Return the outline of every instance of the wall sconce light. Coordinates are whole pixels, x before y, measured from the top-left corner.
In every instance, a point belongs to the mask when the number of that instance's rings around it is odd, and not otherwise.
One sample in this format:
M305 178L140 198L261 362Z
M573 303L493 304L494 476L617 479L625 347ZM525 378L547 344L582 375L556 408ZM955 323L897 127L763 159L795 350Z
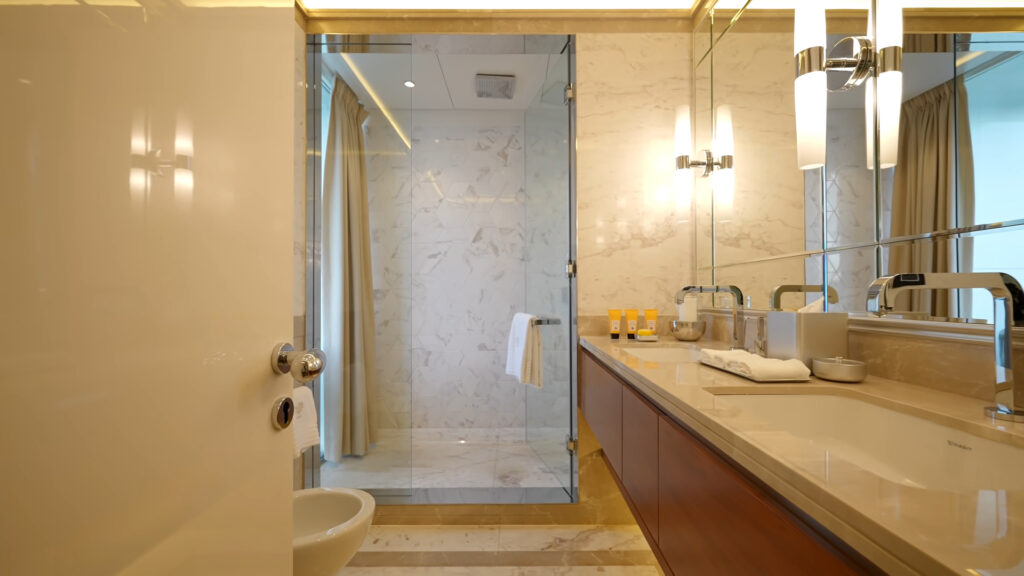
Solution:
M799 0L794 15L794 48L796 71L794 86L796 117L798 166L803 170L824 167L826 156L825 141L828 89L826 71L842 71L851 74L843 86L835 91L849 90L866 82L866 110L869 126L868 135L874 135L875 105L877 100L880 142L879 159L881 168L895 166L898 143L899 111L902 100L902 8L897 0L877 0L879 14L869 13L868 36L845 37L832 46L833 51L845 44L850 45L850 57L825 58L825 9L818 0ZM868 137L869 160L873 147L873 137ZM874 82L878 78L877 99ZM871 38L877 20L877 33Z
M719 107L716 123L716 137L722 131L721 118L721 110L725 109L728 116L728 147L711 146L716 150L702 149L699 155L701 159L695 160L691 159L690 154L689 107L682 106L677 108L675 142L675 164L676 170L688 170L695 166L703 167L702 177L711 176L716 167L722 170L732 169L734 164L731 116L728 111L728 107ZM719 153L719 159L714 161L714 153Z

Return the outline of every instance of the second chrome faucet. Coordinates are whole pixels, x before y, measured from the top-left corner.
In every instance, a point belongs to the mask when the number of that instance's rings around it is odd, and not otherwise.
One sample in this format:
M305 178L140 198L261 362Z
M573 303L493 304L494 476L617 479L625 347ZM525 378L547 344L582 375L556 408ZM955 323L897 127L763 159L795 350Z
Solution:
M743 329L740 325L743 321L743 314L742 310L743 302L743 295L741 290L735 285L696 285L694 286L687 286L679 290L675 297L676 305L681 304L688 295L706 293L725 293L733 295L732 320L732 326L733 332L731 346L732 349L743 349Z

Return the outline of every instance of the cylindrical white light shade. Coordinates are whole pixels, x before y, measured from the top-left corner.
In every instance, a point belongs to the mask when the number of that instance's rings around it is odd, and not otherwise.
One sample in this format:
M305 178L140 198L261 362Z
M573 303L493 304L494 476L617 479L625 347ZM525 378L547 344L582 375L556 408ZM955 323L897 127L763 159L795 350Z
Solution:
M901 2L897 0L877 0L878 10L876 20L876 29L875 44L876 50L893 46L902 47L903 37L903 23Z
M712 188L715 210L717 215L716 219L730 216L734 206L735 184L735 172L731 169L726 170L716 170L712 175Z
M809 47L824 47L826 40L825 15L824 3L818 0L798 0L795 7L794 16L794 55Z
M689 156L691 152L690 113L689 105L682 105L676 108L674 148L674 155L677 157L683 155Z
M794 95L796 120L798 166L803 170L821 167L825 162L825 139L827 107L827 80L825 71L813 71L797 77L794 83ZM808 48L819 47L824 50L826 36L824 4L817 0L798 0L794 13L794 55Z
M827 82L826 73L822 71L807 73L795 79L794 86L794 97L796 117L797 145L797 157L799 169L804 170L822 167L825 163L826 155Z
M716 158L726 155L734 155L734 144L733 125L730 106L717 106L716 113L715 134L712 148L713 154Z
M897 162L899 137L900 112L902 101L902 72L898 71L883 72L877 80L878 125L880 142L879 159L879 167L883 169L895 166Z

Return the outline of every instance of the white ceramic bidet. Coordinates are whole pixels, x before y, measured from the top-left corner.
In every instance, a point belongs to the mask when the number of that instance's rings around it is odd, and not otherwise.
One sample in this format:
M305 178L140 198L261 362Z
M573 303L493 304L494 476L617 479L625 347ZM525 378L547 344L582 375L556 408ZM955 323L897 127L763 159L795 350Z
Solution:
M375 502L372 496L364 491L342 488L316 488L293 492L293 572L295 576L335 576L353 557L366 536L374 514Z

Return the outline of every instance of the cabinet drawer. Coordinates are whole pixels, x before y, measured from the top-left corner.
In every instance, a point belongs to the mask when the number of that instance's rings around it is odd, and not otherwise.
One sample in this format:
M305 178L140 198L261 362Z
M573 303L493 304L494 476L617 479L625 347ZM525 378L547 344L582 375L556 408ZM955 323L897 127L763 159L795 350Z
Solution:
M631 388L625 385L622 397L622 482L650 535L657 541L658 537L658 455L659 413L657 409Z
M616 475L622 478L622 383L588 353L584 352L581 356L579 365L581 402L583 415L593 431Z

